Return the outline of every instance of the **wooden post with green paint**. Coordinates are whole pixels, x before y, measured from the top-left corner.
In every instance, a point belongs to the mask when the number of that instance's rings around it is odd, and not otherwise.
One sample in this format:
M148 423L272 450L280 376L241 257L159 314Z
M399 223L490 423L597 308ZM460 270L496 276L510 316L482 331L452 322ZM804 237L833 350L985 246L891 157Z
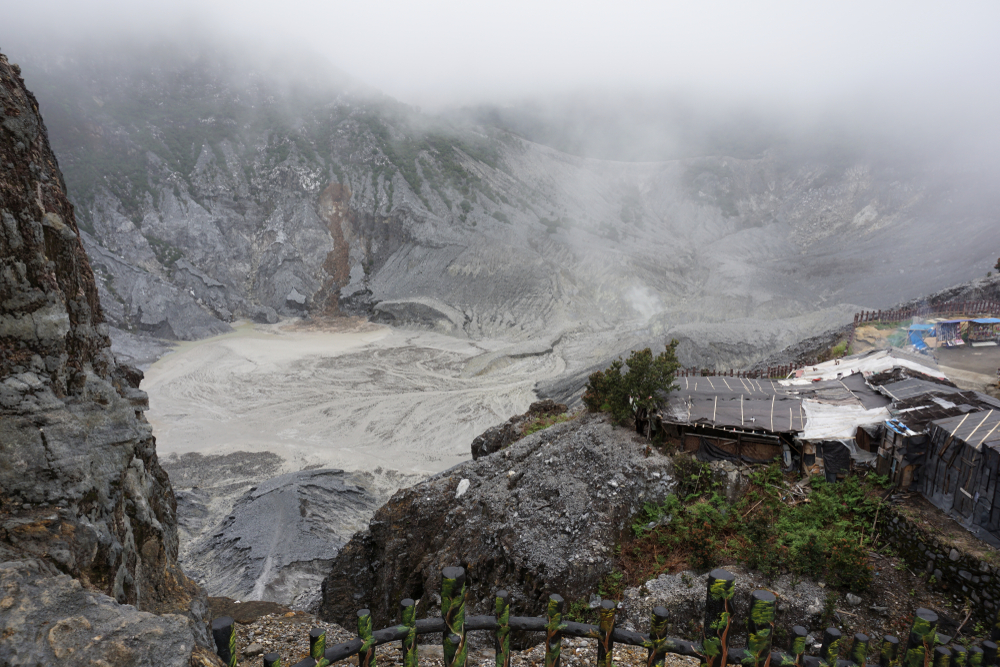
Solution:
M557 594L551 594L549 598L546 611L547 622L545 627L546 631L545 667L559 667L561 650L561 632L566 626L562 624L562 616L563 598Z
M980 645L983 651L982 662L982 667L991 667L996 664L997 658L997 645L995 642L988 640L984 640Z
M982 648L978 646L969 646L967 654L967 667L983 667L984 663L983 656L984 652Z
M938 646L934 648L933 655L933 667L950 667L951 659L951 652L946 646Z
M496 650L496 667L510 667L510 594L506 591L498 591L493 601L493 613L497 620L497 634L494 642Z
M464 667L468 650L465 631L466 585L466 574L463 567L447 567L442 570L442 614L445 624L445 630L443 634L443 650L445 667Z
M510 594L505 590L501 590L496 593L495 598L494 610L497 627L495 638L495 651L496 655L495 662L496 667L509 667L511 658L510 645L510 630L509 626L510 612Z
M316 667L326 667L329 663L324 656L326 649L326 632L321 628L313 628L310 632L310 656L316 663Z
M263 667L282 667L280 657L278 653L274 652L263 655Z
M793 657L796 665L803 666L803 657L806 651L806 639L808 635L808 629L800 625L792 626L791 632L791 636L789 648L789 652Z
M358 623L358 634L363 643L362 647L358 650L358 657L359 667L376 667L375 648L371 612L367 609L362 609L357 611Z
M950 648L952 654L951 659L951 663L952 667L967 667L968 652L966 648L958 644L954 644L948 647Z
M416 625L416 604L414 600L410 598L406 598L400 602L400 614L401 624L406 630L406 634L402 641L402 645L403 667L418 667L418 655Z
M598 622L599 636L597 643L597 667L613 667L613 648L614 644L612 635L616 625L617 602L610 600L603 600L598 611L599 618Z
M765 663L769 660L772 646L776 603L776 596L769 591L759 590L752 593L747 627L748 631L747 649L754 667L764 667ZM742 664L749 664L745 660Z
M902 661L904 667L924 667L926 659L933 649L936 638L936 626L939 618L936 613L925 608L917 608Z
M842 634L838 628L829 627L824 632L819 655L822 664L832 667L836 667L839 656Z
M667 632L668 610L661 606L653 607L651 614L650 627L650 644L648 650L647 667L664 667L666 652L665 647Z
M880 667L889 667L897 662L899 652L899 639L891 635L885 635L880 647L879 658L879 663Z
M703 634L703 651L700 664L704 667L723 667L727 664L728 650L728 637L732 619L732 609L731 602L734 592L735 575L723 569L715 569L709 573L707 581L707 590L706 607Z
M862 633L856 633L853 639L853 643L850 652L850 660L860 667L864 667L867 661L870 641L868 636Z
M216 653L222 661L228 667L236 667L238 654L236 644L236 635L234 625L234 621L231 617L225 616L213 620L211 627L213 637L216 647Z

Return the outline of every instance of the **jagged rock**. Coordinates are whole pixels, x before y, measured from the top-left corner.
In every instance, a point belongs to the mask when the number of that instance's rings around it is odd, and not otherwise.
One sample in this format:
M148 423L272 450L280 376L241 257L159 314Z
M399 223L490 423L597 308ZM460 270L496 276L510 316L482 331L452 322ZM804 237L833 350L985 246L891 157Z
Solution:
M662 500L674 486L671 459L656 454L645 456L646 441L628 430L614 427L598 415L583 415L575 420L559 424L517 441L501 452L457 466L397 494L374 514L367 530L357 534L339 552L324 583L320 616L344 624L356 623L356 609L371 608L377 626L393 623L402 597L417 599L421 617L435 607L442 568L460 563L469 571L470 613L491 613L492 595L501 587L509 591L517 614L541 614L548 595L557 592L569 601L586 600L611 568L610 553L618 537L644 503ZM456 489L463 478L469 480L468 490L456 499Z
M748 477L742 472L739 467L730 461L721 460L709 462L713 481L720 484L722 494L730 504L735 503L744 493L750 484Z
M474 460L501 450L522 437L522 429L525 424L538 418L563 414L567 412L567 406L549 399L545 399L531 404L524 414L512 417L507 422L490 428L474 439L471 445L471 451Z
M119 604L110 597L84 588L79 580L58 572L42 560L29 559L0 563L0 625L5 628L0 645L0 665L105 665L119 667L157 667L161 666L188 667L192 664L219 667L223 664L214 654L195 644L188 617L176 614L157 615Z
M146 394L137 388L141 373L115 363L94 279L35 98L25 88L17 67L0 54L0 267L0 556L5 584L0 605L0 625L11 630L0 635L0 662L54 664L87 642L62 638L117 633L113 628L163 628L163 632L125 632L95 646L93 655L113 649L111 664L143 664L146 655L159 655L152 645L170 640L171 661L187 662L196 644L211 645L203 620L206 609L205 595L182 571L177 562L178 545L173 492L156 456L155 441L143 413L147 406ZM48 623L48 635L33 632ZM162 619L142 612L167 613Z

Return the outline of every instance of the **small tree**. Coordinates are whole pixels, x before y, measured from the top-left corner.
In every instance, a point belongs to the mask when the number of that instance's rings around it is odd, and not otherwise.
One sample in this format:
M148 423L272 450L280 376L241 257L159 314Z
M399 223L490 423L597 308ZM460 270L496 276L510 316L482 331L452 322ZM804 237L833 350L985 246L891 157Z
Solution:
M623 425L632 420L645 420L647 415L656 406L658 392L666 393L678 388L673 383L675 373L680 366L676 358L677 340L672 340L666 347L665 351L654 357L650 348L633 351L625 362L620 356L604 371L598 371L590 375L583 401L589 410L609 413L616 424Z

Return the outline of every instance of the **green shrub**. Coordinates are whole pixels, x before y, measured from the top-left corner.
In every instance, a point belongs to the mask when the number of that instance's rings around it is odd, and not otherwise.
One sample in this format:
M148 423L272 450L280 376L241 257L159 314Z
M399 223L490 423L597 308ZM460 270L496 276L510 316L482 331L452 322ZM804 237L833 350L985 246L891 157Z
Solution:
M849 477L843 482L831 484L813 477L808 502L794 501L787 493L779 465L761 466L750 474L751 486L743 497L731 505L710 484L701 488L701 464L684 456L675 458L675 474L679 483L677 494L669 496L661 503L648 503L634 519L632 528L636 539L624 553L626 561L620 568L630 574L628 585L635 585L670 568L690 567L701 570L729 562L740 562L770 578L784 572L826 580L832 586L861 592L871 585L872 571L867 560L871 547L871 527L879 502L881 478L873 475L869 478Z
M627 361L618 358L604 371L599 371L590 375L583 401L589 410L609 413L614 421L621 425L628 423L640 411L647 412L655 407L659 392L668 392L677 388L673 383L674 375L679 366L675 354L678 341L673 339L660 354L654 358L650 348L632 352Z

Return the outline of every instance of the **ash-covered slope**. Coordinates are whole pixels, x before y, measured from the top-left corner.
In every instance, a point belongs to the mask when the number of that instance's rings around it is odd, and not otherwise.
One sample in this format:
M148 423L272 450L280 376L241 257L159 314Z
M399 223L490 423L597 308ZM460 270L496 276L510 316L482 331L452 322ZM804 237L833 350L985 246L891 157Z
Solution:
M94 278L77 230L73 211L33 95L25 89L19 68L0 53L0 349L0 599L0 664L71 664L160 665L215 664L202 618L206 610L204 594L178 567L175 503L169 480L158 463L151 430L142 413L147 406L145 394L137 389L142 374L114 361Z
M652 337L678 336L683 364L743 367L853 311L850 305L878 308L983 274L995 261L996 198L987 177L841 145L834 151L812 151L783 145L734 158L717 145L705 156L643 163L580 158L487 125L439 118L356 88L336 73L291 67L276 71L221 48L215 51L162 47L115 56L92 50L61 59L29 58L46 109L51 107L56 150L63 159L112 324L127 329L188 340L224 330L235 316L272 320L276 314L365 312L384 322L428 327L475 338L567 340L585 353L568 363L569 376ZM739 342L716 323L736 319L753 333Z

